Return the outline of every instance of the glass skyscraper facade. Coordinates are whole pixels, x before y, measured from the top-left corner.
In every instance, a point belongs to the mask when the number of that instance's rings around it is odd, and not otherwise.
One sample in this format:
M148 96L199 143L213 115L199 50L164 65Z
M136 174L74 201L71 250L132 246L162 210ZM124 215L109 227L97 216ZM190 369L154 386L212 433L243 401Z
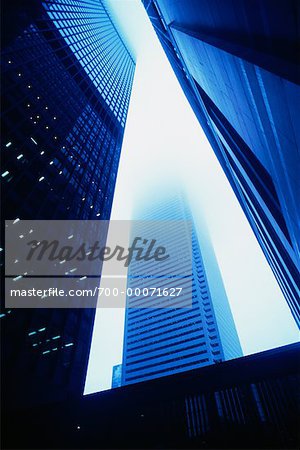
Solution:
M295 17L299 8L299 2L293 0L273 2L267 0L250 2L245 0L235 2L211 0L180 0L172 2L165 0L142 0L162 45L187 97L246 215L278 282L296 321L300 324L299 296L300 276L300 217L299 213L300 183L299 129L297 107L300 100L299 79L299 62L297 58L298 29Z
M91 0L83 2L79 0L71 2L67 0L63 1L49 0L42 3L48 15L83 68L119 122L124 126L126 121L134 69L133 61L121 39L102 2L97 0Z
M135 68L135 63L103 5L102 0L78 1L49 1L9 2L3 12L5 25L2 58L2 165L1 180L3 188L2 218L16 221L24 219L58 220L63 219L109 219ZM95 311L91 309L2 310L1 317L3 338L2 363L7 405L19 405L60 399L81 394L83 390Z
M220 274L216 268L216 263L212 248L208 248L209 258L204 261L191 214L183 198L176 196L153 204L139 215L141 222L134 222L132 233L137 236L144 236L146 228L154 229L152 224L161 221L168 224L166 234L170 233L170 228L178 226L178 221L186 221L187 225L186 229L180 232L180 237L174 245L182 246L189 238L188 234L191 233L191 286L176 308L177 299L173 300L175 306L146 307L147 298L143 295L127 297L125 320L122 373L122 385L124 385L178 373L242 356L242 352L229 304ZM128 280L128 288L133 290L137 288L141 291L154 285L162 290L166 288L186 288L187 277L162 277L162 273L167 274L171 271L181 273L183 264L187 264L186 258L181 258L182 254L178 251L178 258L172 258L165 262L163 270L156 261L159 270L156 278L152 276L142 279L136 276L133 265L129 265ZM147 274L147 267L144 262L138 261L139 272ZM209 272L214 284L214 289L210 289ZM166 236L162 242L167 242ZM206 234L205 241L209 240Z
M135 64L100 1L95 0L88 2L46 2L41 5L41 15L11 42L3 51L3 81L6 94L3 103L3 120L4 124L3 143L4 148L2 177L6 200L4 207L6 218L15 219L20 215L22 219L109 218L122 140L132 84Z

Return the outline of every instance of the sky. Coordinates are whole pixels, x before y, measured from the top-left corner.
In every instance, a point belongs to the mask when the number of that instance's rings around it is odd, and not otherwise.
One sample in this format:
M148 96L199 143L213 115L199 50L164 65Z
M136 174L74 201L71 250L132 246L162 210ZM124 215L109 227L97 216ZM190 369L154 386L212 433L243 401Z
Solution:
M122 36L136 60L136 70L124 138L112 211L111 220L130 220L137 204L146 204L160 195L177 190L182 190L188 198L196 226L205 221L220 269L244 354L250 354L291 343L299 340L299 333L290 311L246 218L193 112L186 99L158 40L142 4L141 0L105 0L106 5ZM121 363L124 325L124 309L101 309L101 302L96 315L85 390L86 394L111 388L112 366ZM100 285L105 286L105 278Z

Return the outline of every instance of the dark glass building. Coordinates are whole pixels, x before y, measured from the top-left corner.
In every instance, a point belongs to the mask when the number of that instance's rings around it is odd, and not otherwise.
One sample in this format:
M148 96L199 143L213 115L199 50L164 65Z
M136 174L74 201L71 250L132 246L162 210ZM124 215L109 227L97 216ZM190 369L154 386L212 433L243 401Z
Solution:
M299 32L297 21L299 14L299 3L295 0L253 0L224 1L212 0L142 0L156 32L183 89L246 215L278 282L296 321L300 325L299 294L300 276L299 272L300 262L300 182L299 123L297 109L300 101L298 48Z
M59 220L64 219L109 219L135 68L135 63L121 38L101 0L74 1L60 0L18 2L7 0L3 4L2 100L2 218L17 221L25 219ZM3 339L2 359L4 391L8 405L27 404L59 399L81 394L83 390L95 310L91 309L68 309L18 310L3 310L1 316Z
M20 448L41 449L72 448L97 449L102 448L197 449L292 449L299 448L299 404L297 400L299 392L299 343L283 347L170 376L100 393L88 395L76 401L70 401L28 409L7 416L2 431L3 448Z
M161 267L157 261L152 263L154 272L144 279L136 275L135 267L137 263L139 273L149 274L148 262L144 261L132 262L129 266L127 292L138 292L133 296L127 296L126 305L122 369L122 385L125 385L182 372L242 356L242 351L225 290L212 247L209 243L209 236L201 229L202 238L206 243L208 255L204 260L191 213L183 197L175 195L164 200L155 202L138 215L141 221L133 222L133 236L155 236L174 256L165 261ZM154 286L162 292L165 288L169 294L171 289L182 289L182 297L164 297L156 299L151 303L151 289ZM185 266L191 276L179 276ZM186 258L184 249L187 244L192 252ZM172 228L181 230L172 234ZM161 227L157 227L157 223L161 223Z

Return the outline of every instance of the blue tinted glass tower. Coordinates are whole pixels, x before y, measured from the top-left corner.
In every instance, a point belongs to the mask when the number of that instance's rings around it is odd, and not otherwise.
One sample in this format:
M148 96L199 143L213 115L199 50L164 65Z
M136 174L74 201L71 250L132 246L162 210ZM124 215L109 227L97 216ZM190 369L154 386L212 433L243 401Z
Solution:
M112 383L111 387L114 388L120 387L121 385L122 369L122 365L120 364L113 366L112 373Z
M197 368L207 365L242 356L242 352L232 315L226 294L213 252L208 242L208 238L202 230L203 236L207 243L209 257L205 262L194 225L192 225L191 234L191 257L192 265L191 288L189 292L189 298L190 302L186 308L181 301L181 307L138 307L134 296L127 297L125 320L124 340L122 370L122 385L130 384ZM168 227L177 226L178 221L186 221L192 224L192 216L184 200L179 196L175 196L152 205L138 218L144 219L132 230L134 235L143 236L143 228L151 226L152 221L160 221L168 223ZM159 272L156 279L151 280L150 284L161 287L159 289L184 286L185 278L158 278L163 274ZM142 280L133 276L130 264L128 275L128 287L134 290L137 286L142 291L144 287L149 287L147 278ZM163 268L164 273L168 273L168 264L173 272L180 273L182 264L186 264L179 255L177 259L172 258L165 261ZM139 262L139 272L143 273L143 262ZM184 230L180 235L184 238ZM161 265L156 263L159 270Z
M89 219L99 217L109 219L121 147L132 84L135 64L100 0L91 0L86 2L49 1L43 2L34 8L24 7L15 11L17 21L19 15L28 19L28 25L11 40L3 50L3 88L6 93L3 103L3 163L2 176L6 201L4 205L6 218L14 219L18 215L23 219L72 218Z
M1 179L3 187L2 219L109 219L135 68L135 63L103 5L101 0L74 1L60 0L18 2L14 0L6 2L3 12L2 91L2 166ZM91 336L95 311L91 309L63 310L8 310L1 311L3 342L3 381L9 407L39 402L60 400L83 392Z
M299 294L300 277L299 273L300 261L300 177L299 128L297 106L300 102L297 16L299 12L299 2L292 0L272 2L268 0L256 1L179 0L175 1L161 0L142 0L163 47L187 97L245 213L280 286L295 319L300 325Z

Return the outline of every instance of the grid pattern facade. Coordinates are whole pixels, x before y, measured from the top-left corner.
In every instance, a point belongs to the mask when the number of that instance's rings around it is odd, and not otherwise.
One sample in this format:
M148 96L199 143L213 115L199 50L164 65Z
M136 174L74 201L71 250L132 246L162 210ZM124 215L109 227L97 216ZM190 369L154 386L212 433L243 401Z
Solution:
M180 307L152 308L142 307L145 302L145 297L127 297L127 304L125 322L122 375L122 385L128 384L172 374L219 362L225 359L224 352L214 308L214 302L219 299L212 299L204 265L198 241L194 227L192 227L192 281L191 289L187 289L186 298L181 298ZM180 197L175 197L155 206L142 216L143 220L157 220L174 221L174 227L178 220L191 220L191 216L184 203ZM155 286L162 288L176 287L185 287L187 281L182 278L174 279L166 279L155 279ZM133 289L137 287L141 289L153 285L153 279L142 281L131 276L131 264L129 270L128 287ZM241 356L241 350L233 322L227 324L231 333L235 335L231 338L235 345L235 356ZM163 272L168 274L168 265L178 265L176 272L183 273L185 261L171 259L171 263L166 261ZM142 236L142 229L132 230ZM163 269L158 265L159 275ZM139 262L141 273L143 263ZM177 245L182 245L180 240ZM182 307L186 304L187 308Z
M118 119L95 87L94 83L103 83L102 74L99 70L93 84L87 81L85 73L89 66L86 63L84 72L66 42L58 33L51 20L41 20L36 24L32 24L14 41L13 45L5 49L3 61L4 72L3 77L6 94L3 103L3 161L2 180L6 189L11 195L5 206L6 218L15 219L17 214L24 218L109 218L123 134L123 127L128 109L128 93L131 89L134 69L134 64L124 45L106 13L105 24L110 23L110 31L122 50L127 65L119 67L119 54L114 68L118 71L119 87L107 86L110 98L116 103L123 103L123 96L127 98L120 126ZM101 37L101 46L105 45L104 37L95 35L95 43ZM32 204L39 205L39 211L33 211ZM78 41L82 46L82 36L78 35ZM76 31L76 24L67 29ZM88 17L84 23L88 23Z
M93 82L88 75L89 65L87 59L83 66L41 4L32 9L27 5L19 12L21 17L26 17L26 26L22 29L22 22L17 14L15 23L17 27L15 35L4 48L2 54L2 79L3 85L2 112L2 219L49 219L109 219L110 215L134 69L134 63L107 14L102 13L98 19L98 28L103 26L111 31L106 37L101 34L90 35L96 52L114 42L122 53L116 53L108 66L117 73L117 78L112 78L107 88L111 99L117 109L112 109L96 87L106 80L105 67L98 68ZM80 395L83 391L95 310L91 309L63 310L3 310L0 315L3 346L2 351L3 377L6 388L7 402L11 406L57 400L73 395ZM77 36L76 46L87 54L91 49L84 46L84 35L75 32L90 27L89 16L79 24L75 22L64 23L69 32ZM86 2L76 2L78 14ZM85 280L76 279L84 287Z
M72 0L46 0L43 5L49 16L71 50L76 57L119 122L124 126L126 119L132 84L134 65L132 58L120 37L101 0L76 1Z
M300 98L297 52L297 28L293 16L298 7L295 1L279 2L277 10L272 9L266 0L256 6L246 1L229 2L182 0L171 3L164 0L143 0L144 4L158 36L187 97L190 102L201 125L206 134L263 250L296 321L300 324L299 296L300 280L299 267L300 263L299 206L300 187L298 174L300 169L297 105Z

